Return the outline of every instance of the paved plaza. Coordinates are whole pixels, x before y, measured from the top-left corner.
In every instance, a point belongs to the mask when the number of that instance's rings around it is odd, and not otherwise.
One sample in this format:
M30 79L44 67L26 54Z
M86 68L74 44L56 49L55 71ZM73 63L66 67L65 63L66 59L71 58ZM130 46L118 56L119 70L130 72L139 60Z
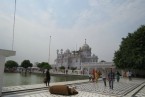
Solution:
M97 83L93 82L90 82L87 80L63 82L56 83L52 83L49 85L66 84L70 87L76 87L76 89L79 93L77 95L69 96L58 95L50 94L47 87L46 88L44 84L30 85L15 86L7 87L3 87L3 96L1 97L145 97L145 79L134 79L131 81L127 80L129 79L123 79L123 78L119 81L121 82L114 82L114 88L113 90L109 88L108 82L107 81L107 85L105 88L103 81L100 79Z

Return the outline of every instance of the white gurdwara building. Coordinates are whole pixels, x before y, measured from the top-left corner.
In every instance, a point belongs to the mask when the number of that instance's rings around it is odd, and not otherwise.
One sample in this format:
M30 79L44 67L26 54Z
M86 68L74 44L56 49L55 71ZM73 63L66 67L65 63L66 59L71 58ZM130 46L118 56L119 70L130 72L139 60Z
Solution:
M70 69L72 67L76 67L77 69L81 69L82 65L83 64L87 64L85 63L90 64L96 64L98 61L98 56L97 56L94 54L92 54L91 49L87 43L86 42L85 40L85 44L81 47L80 48L80 49L75 51L71 51L68 49L65 51L64 52L62 48L59 52L59 50L57 50L57 57L55 61L56 63L56 67L60 67L63 66L68 69Z

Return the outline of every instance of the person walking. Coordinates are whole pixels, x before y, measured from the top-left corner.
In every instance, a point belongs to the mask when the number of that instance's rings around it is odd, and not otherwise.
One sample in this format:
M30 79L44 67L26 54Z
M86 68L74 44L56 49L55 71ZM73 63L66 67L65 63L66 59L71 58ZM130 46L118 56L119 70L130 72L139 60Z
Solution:
M89 72L88 78L89 76L89 81L91 81L92 77L92 76Z
M102 73L102 79L104 83L105 88L106 86L106 80L107 74L106 70L103 70Z
M96 78L96 69L93 69L92 74L92 81L95 82Z
M108 75L109 85L110 89L113 89L113 84L115 76L115 74L112 70L112 69L111 67L109 74Z
M50 80L50 74L49 69L47 69L46 74L46 86L49 86Z
M116 75L117 81L118 82L119 82L121 74L117 71Z
M130 82L132 79L132 72L129 70L127 73L129 80Z
M97 83L100 76L100 71L97 71L96 69L95 77L96 75L95 79L96 77L95 81L96 79L96 83Z

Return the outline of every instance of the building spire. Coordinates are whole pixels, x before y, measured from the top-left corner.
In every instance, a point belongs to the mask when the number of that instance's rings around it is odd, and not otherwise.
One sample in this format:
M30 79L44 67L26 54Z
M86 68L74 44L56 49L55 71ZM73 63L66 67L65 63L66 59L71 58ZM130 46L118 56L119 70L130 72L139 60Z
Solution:
M85 45L86 43L86 38L85 40Z

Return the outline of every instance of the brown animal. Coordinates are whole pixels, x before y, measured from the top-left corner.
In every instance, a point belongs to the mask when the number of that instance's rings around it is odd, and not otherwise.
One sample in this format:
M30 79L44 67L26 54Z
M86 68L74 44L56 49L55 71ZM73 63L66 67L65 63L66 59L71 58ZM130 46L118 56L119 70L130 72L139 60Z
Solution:
M51 86L49 89L50 93L53 94L66 95L74 95L79 93L73 88L70 88L66 85L53 85L55 86Z

